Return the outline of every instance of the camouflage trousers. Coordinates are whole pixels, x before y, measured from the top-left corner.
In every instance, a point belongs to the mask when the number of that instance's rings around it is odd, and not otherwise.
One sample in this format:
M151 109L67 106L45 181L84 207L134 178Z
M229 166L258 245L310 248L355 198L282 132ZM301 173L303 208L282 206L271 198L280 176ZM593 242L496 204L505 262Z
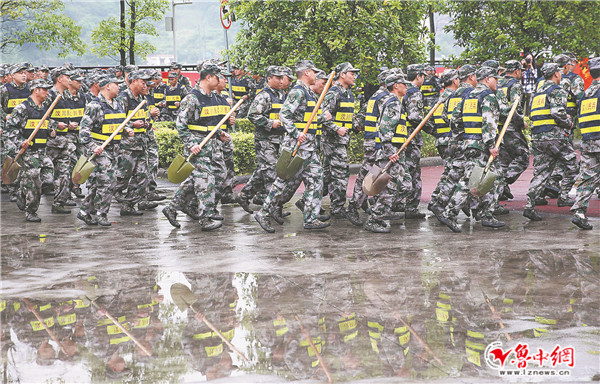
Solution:
M308 152L299 150L298 155L305 159L302 167L296 176L286 180L277 177L270 190L261 208L261 213L268 216L270 210L275 208L285 191L292 189L288 186L296 184L299 178L304 183L305 187L303 198L305 202L304 214L303 218L306 225L316 220L320 210L322 197L321 194L323 182L323 174L322 167L317 151Z
M572 206L571 211L576 212L578 211L586 213L590 199L595 190L600 187L600 152L582 152L580 162L581 165L578 179L581 180L576 190L575 204Z
M322 141L323 165L323 197L329 193L330 199L330 213L337 213L343 210L345 205L348 182L350 174L347 150L347 145L332 143L326 139Z
M0 160L0 165L3 165L7 156L9 156L14 159L19 149L14 139L12 139L7 136L7 132L3 132L1 137ZM6 186L8 190L10 195L14 195L18 192L19 188L19 177L11 184Z
M54 166L53 181L54 179L54 205L64 205L71 196L71 184L72 162L71 158L76 149L75 145L69 141L64 148L50 147L46 147L46 154L51 159Z
M148 156L146 150L131 150L123 148L119 148L117 159L117 165L115 173L116 179L116 185L115 190L124 194L122 205L132 208L136 204L145 198L147 192L148 174Z
M159 164L159 154L158 145L154 133L151 128L148 132L148 143L147 158L148 180L148 192L152 192L156 191L157 185L157 180Z
M366 140L364 143L364 153L362 165L357 176L354 187L352 197L347 206L351 209L357 209L361 207L367 196L362 189L362 185L365 177L373 165L375 165L377 151L375 148L376 143L375 140Z
M246 118L250 108L251 102L247 99L248 100L244 101L236 111L236 118ZM234 105L238 102L239 102L239 99L235 99L234 101L233 99Z
M567 199L568 194L574 183L578 170L576 154L572 143L566 139L555 139L553 140L532 140L534 174L530 182L529 189L527 195L528 200L525 208L533 208L535 205L535 199L540 198L547 183L556 165L560 162L565 162L564 174L560 184L559 198Z
M42 184L41 182L40 175L42 165L45 154L45 148L39 148L37 149L27 149L20 158L20 164L22 168L19 174L20 181L18 193L20 193L24 200L25 204L25 211L28 213L36 213L40 204Z
M87 181L87 193L81 204L80 210L90 215L101 214L106 215L109 211L116 183L116 179L115 175L117 162L116 152L116 147L111 144L106 147L100 156L95 157L92 161L95 166ZM87 156L91 156L92 152L88 150Z
M507 130L504 137L499 151L499 155L497 160L504 171L504 175L505 185L512 185L529 166L529 149L527 141L522 132L509 131ZM502 191L504 186L500 186Z
M444 170L440 179L432 195L432 201L433 201L442 207L446 206L450 200L456 187L458 186L459 182L464 175L465 165L466 159L461 145L454 143L450 143L446 152L447 157L444 161Z
M545 187L546 188L559 192L560 188L561 182L565 174L569 173L569 170L566 169L568 165L563 161L559 161L555 166L549 179ZM571 131L568 137L568 139L573 146L574 135L573 131ZM576 166L575 174L579 173L579 164L577 161Z
M70 166L71 170L73 169L80 156L84 155L83 154L83 147L79 139L79 131L71 131L67 133L68 140L69 138L69 143L73 144L75 150L70 153ZM76 186L71 182L71 189Z
M392 164L388 171L391 179L383 191L374 197L374 204L371 208L371 217L378 220L384 220L385 216L391 215L392 204L396 195L403 192L399 188L401 185L404 178L405 170L405 158L404 153L401 153L398 161ZM378 151L375 164L382 169L386 166L389 161L389 157L382 156L381 151Z
M452 218L458 216L460 210L469 203L469 200L472 196L469 190L469 180L472 172L475 166L485 167L489 156L479 149L473 148L467 148L465 151L464 172L457 185L445 209L445 215ZM480 212L486 217L491 217L499 196L498 189L499 181L497 179L492 188L486 195L477 199L473 197L473 200L478 200ZM493 161L488 171L494 172L498 174L498 178L502 177L500 172Z
M421 169L420 165L421 151L421 146L409 144L406 148L405 153L405 168L406 172L404 177L406 178L410 177L412 187L408 190L399 191L399 193L395 198L397 202L404 201L406 211L418 209L422 192Z
M215 174L213 168L213 139L207 142L199 154L192 157L190 161L194 168L191 174L179 188L170 203L170 208L179 210L183 207L187 207L198 208L198 212L201 217L209 217L215 214ZM185 157L189 156L190 152L186 150Z
M212 168L214 176L215 194L215 205L222 199L227 172L227 168L223 153L224 143L220 139L216 138L212 140Z
M446 183L447 183L448 175L452 169L451 165L451 161L449 153L449 145L439 145L435 148L437 148L438 153L442 159L444 168L436 187L432 193L431 197L431 201L437 203L440 192L440 187Z
M277 177L275 166L278 160L280 148L280 143L278 142L262 140L255 140L256 165L255 169L248 182L242 189L240 194L242 198L250 200L255 195L264 193L270 190L272 185Z
M41 178L43 188L53 186L54 184L54 165L52 160L47 154L44 158L42 166L40 178Z
M160 114L157 118L157 121L166 122L176 121L178 108L174 110L165 107L160 109Z
M227 142L217 141L221 146L226 171L224 175L222 183L218 187L221 197L233 195L233 181L235 175L234 160L234 150L233 141L232 139Z

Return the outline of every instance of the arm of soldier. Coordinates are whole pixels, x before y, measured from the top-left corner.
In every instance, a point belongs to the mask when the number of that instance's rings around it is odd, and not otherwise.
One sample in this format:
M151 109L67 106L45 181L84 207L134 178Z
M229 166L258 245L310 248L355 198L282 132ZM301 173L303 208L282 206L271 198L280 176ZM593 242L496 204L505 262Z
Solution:
M12 132L15 138L19 137L23 137L22 130L25 126L27 119L26 113L26 109L24 104L19 104L14 108L12 113L9 116L6 122L6 127L8 132ZM26 139L20 142L22 148L26 144ZM14 140L16 144L21 140Z
M276 120L269 118L267 114L271 107L271 101L269 96L265 91L256 97L253 101L249 109L248 115L248 119L257 127L261 127L267 131L273 130L273 125Z
M571 86L571 90L572 92L575 96L578 103L584 95L585 91L585 87L583 79L580 76L576 76L573 80Z
M411 123L414 128L422 121L424 114L424 104L423 97L421 92L414 92L409 99L405 105L407 106L407 120Z
M194 136L191 132L188 127L188 121L193 119L196 108L191 98L192 97L187 97L182 100L181 106L177 114L176 123L176 128L178 132L179 136L183 143L183 145L190 149L196 145L196 141L194 140Z
M562 128L569 129L573 128L573 122L569 115L567 114L566 109L567 97L567 93L564 89L560 88L554 90L549 97L550 109L550 113L556 122L558 126Z
M382 113L379 122L379 131L378 133L382 147L382 151L385 157L388 157L392 162L396 162L398 160L398 156L396 155L397 149L396 147L392 145L392 140L396 128L401 118L401 107L399 102L395 102L387 105Z
M366 102L360 104L359 110L353 117L353 129L356 131L363 131L364 129L366 118L366 114L367 104Z
M525 127L524 113L525 107L525 101L523 87L521 82L516 82L513 86L509 95L512 107L518 96L520 99L519 104L516 109L512 119L512 123L515 127L520 128Z
M304 103L304 97L301 91L297 89L293 89L288 95L282 106L280 113L280 120L282 124L288 135L297 140L301 132L297 130L293 120L294 113L295 113L302 103Z
M500 114L498 100L495 94L490 94L483 99L481 108L482 112L482 139L484 147L487 151L495 157L498 155L498 150L495 146L495 142L498 131L498 122Z
M95 152L99 146L95 144L92 138L91 134L91 130L94 124L101 124L102 114L101 106L96 102L90 102L86 107L82 118L80 124L79 135L81 143L87 147L90 151Z
M8 98L9 100L8 91L5 85L0 88L0 106L4 115L4 122L9 116L8 112L7 114L8 106Z
M346 135L348 130L345 128L339 126L333 122L333 116L339 105L339 95L337 91L329 90L326 94L323 100L322 105L322 109L323 113L320 117L321 121L318 123L322 123L324 130L332 134L336 133L341 136Z

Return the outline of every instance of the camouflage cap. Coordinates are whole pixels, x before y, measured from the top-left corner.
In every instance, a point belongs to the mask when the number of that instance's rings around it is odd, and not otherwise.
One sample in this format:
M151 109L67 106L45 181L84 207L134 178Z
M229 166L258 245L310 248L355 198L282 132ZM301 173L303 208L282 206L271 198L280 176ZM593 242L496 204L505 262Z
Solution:
M476 72L476 76L478 81L490 77L496 78L496 79L500 78L498 75L498 71L496 68L485 66L481 66L483 67L478 68Z
M412 64L407 66L407 75L413 75L425 74L425 69L424 65L420 64Z
M29 84L29 89L32 90L38 88L40 88L49 89L53 87L52 83L44 79L40 78L32 80Z
M173 69L181 69L182 67L182 65L176 62L171 62L170 68Z
M424 64L424 71L435 71L435 68L433 66Z
M38 71L44 71L49 72L49 69L47 65L42 65L38 67Z
M276 76L283 76L286 74L282 71L282 67L278 66L270 65L272 66L268 66L265 71L265 77Z
M443 84L449 83L458 78L458 71L455 69L447 69L441 74L440 78Z
M70 76L73 73L69 71L69 69L63 66L61 66L54 68L50 73L51 76L54 81L55 81L62 75Z
M569 56L570 60L575 64L578 62L577 58L575 54L571 52L567 52L569 53L564 53Z
M558 64L550 62L551 63L546 63L542 66L541 71L544 77L547 78L551 77L555 73L560 71L560 68Z
M360 72L360 70L356 68L353 67L351 63L347 62L345 62L337 65L336 65L335 69L336 75L336 79L341 73L350 72Z
M589 70L600 70L600 57L596 58L594 58L589 60L588 64L589 68Z
M397 73L392 73L385 79L385 83L386 87L388 87L398 83L402 83L406 85L411 85L412 83L406 79L404 75Z
M497 71L500 70L506 70L506 68L501 66L498 60L487 60L483 62L481 66L484 67L490 67L496 69Z
M176 72L169 72L168 74L168 78L178 78L179 76L180 75Z
M118 84L119 80L115 77L110 75L105 75L98 79L98 83L101 88L106 86L112 83Z
M138 67L135 65L127 65L123 67L123 71L126 73L130 73L138 70Z
M315 72L319 70L318 69L311 60L300 60L295 63L295 71L298 72L308 69L311 69L315 71Z
M207 63L203 65L201 70L200 72L211 75L218 75L221 71L221 69L216 65ZM169 72L169 77L171 77L171 74L174 73L177 75L175 72L171 72L170 74Z
M70 70L74 70L75 69L72 63L69 62L65 62L62 66Z
M99 82L99 80L104 76L99 73L92 73L86 78L87 82L90 86Z
M377 77L377 82L378 80L379 84L385 84L386 78L392 74L394 73L393 69L389 69L384 67Z
M134 80L138 79L147 80L151 79L151 77L147 72L146 70L135 70L129 74L129 80Z
M506 71L508 72L512 72L518 70L522 70L522 66L520 61L516 60L510 60L505 62Z
M316 79L321 79L328 80L328 77L325 71L318 69L316 71Z
M80 82L84 80L84 76L80 73L76 71L74 71L70 73L70 79L76 81L80 81Z
M31 63L27 62L25 63L24 64L28 67L25 69L29 72L34 72L36 68Z
M553 61L555 63L561 68L568 64L570 64L571 60L571 58L566 54L561 54L554 56Z
M280 68L281 72L291 80L295 80L296 78L294 75L293 70L289 67L283 66L278 67Z
M10 74L14 74L18 72L23 70L27 70L27 64L29 63L19 63L13 65L10 70Z
M464 79L476 73L477 68L473 65L469 64L468 64L461 66L458 70L458 74L460 79Z

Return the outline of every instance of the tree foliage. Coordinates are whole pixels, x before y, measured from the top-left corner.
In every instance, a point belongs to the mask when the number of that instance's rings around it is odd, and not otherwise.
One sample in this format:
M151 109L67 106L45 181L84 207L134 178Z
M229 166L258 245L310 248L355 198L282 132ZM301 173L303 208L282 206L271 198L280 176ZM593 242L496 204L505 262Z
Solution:
M518 1L465 1L449 0L441 10L452 16L452 22L445 27L447 31L453 32L457 45L466 48L456 61L460 62L473 61L482 61L492 58L503 60L516 59L522 51L537 53L548 50L554 53L573 52L581 58L600 53L600 8L597 1L540 1L536 0Z
M398 1L266 1L236 0L232 5L237 18L242 21L242 30L236 37L236 42L230 51L230 58L234 62L245 66L259 74L269 65L293 65L298 59L311 59L319 68L332 69L340 62L349 61L372 81L378 72L377 68L381 66L403 65L424 61L428 32L422 21L427 14L428 2Z
M81 55L85 53L86 46L80 38L81 28L70 18L63 14L64 6L62 0L0 0L0 8L2 20L0 30L0 50L4 53L9 53L27 44L34 44L38 49L46 51L57 47L59 57L63 57L72 52Z
M141 41L136 37L141 35L152 36L158 36L158 32L153 23L162 19L170 4L170 0L126 0L125 2L128 6L124 14L123 23L120 16L112 16L101 21L98 26L92 32L92 51L100 56L110 57L124 65L124 52L128 53L130 64L135 64L135 54L144 58L150 53L155 51L154 45L150 42L146 40Z

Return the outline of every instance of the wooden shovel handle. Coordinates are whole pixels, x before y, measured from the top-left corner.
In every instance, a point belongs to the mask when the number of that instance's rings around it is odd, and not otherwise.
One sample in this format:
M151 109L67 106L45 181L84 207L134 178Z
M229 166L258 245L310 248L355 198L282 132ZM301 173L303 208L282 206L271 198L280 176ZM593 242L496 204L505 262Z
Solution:
M408 329L410 333L414 335L417 340L421 343L426 350L441 366L445 366L443 362L435 353L431 348L427 342L413 329L411 325L407 323L397 314L395 314L395 317Z
M50 106L36 126L33 132L32 132L27 140L27 142L31 142L34 138L43 124L47 119L62 96L61 94L58 94L54 101ZM16 163L16 161L24 152L28 146L24 147L23 146L16 156L14 160Z
M109 137L101 146L102 150L104 150L107 145L118 135L123 128L142 107L147 101L145 98L134 110L130 112L126 119L121 123Z
M498 317L497 321L501 329L504 329L505 327L503 323L500 318L500 316L493 305L488 297L485 293L482 288L480 288L483 296L489 308L493 315ZM512 339L509 333L504 333L505 336L510 342Z
M500 145L509 125L520 101L521 96L517 96L517 97L512 106L508 116L500 133L497 139L495 144L495 148L499 148ZM494 158L491 154L484 170L485 175L494 159Z
M29 300L24 298L24 301L28 307L31 307L30 311L32 312L52 339L57 343L62 352L66 355L67 355L67 353L64 347L52 330L50 330L44 320L37 311Z
M317 102L305 127L302 132L303 134L307 133L312 123L325 96L331 84L336 73L332 71L324 88ZM295 156L298 150L301 143L298 141L292 154L292 157Z
M312 338L308 332L304 327L297 314L295 317L298 322L300 326L301 331L308 340L309 343L314 352L318 359L318 360L326 375L329 383L333 383L333 379L327 365L319 352L315 346L312 340Z

